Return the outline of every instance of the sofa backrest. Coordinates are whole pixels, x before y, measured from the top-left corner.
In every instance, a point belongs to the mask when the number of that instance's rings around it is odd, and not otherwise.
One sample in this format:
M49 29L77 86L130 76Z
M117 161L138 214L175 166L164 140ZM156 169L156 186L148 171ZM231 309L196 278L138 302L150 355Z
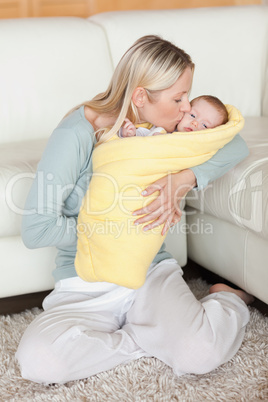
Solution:
M203 94L211 94L219 97L223 102L232 104L239 108L245 116L251 116L268 115L268 70L267 66L268 58L268 6L237 6L235 7L222 7L149 11L130 11L105 13L93 16L89 19L101 26L105 32L109 42L114 65L116 65L124 51L139 37L150 34L157 34L173 42L190 54L196 66L191 98Z
M211 94L220 97L223 102L233 104L239 108L245 116L268 114L268 85L267 62L268 40L267 36L268 16L268 6L242 6L234 7L141 11L129 11L113 12L96 15L88 19L70 18L53 18L0 20L0 143L5 143L32 139L47 138L65 114L74 106L89 99L106 88L115 66L124 52L138 37L148 34L158 34L186 50L192 57L196 65L195 75L191 97L203 94Z
M76 105L90 99L96 94L106 88L112 73L112 65L106 37L101 27L84 19L74 18L35 18L29 19L0 20L0 142L5 143L32 139L47 138L66 113Z

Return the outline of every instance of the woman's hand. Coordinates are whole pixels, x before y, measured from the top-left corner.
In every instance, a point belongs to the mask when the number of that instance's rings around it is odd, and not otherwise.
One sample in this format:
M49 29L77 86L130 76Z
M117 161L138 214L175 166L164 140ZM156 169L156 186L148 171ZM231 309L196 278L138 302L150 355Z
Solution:
M163 236L170 227L174 225L180 221L182 214L180 207L180 202L192 188L196 186L196 178L192 170L187 169L175 174L170 174L158 180L146 188L141 195L148 196L159 190L159 196L152 202L144 208L134 211L132 215L144 215L143 217L136 220L134 224L141 224L152 221L149 225L145 226L143 230L150 230L164 223L165 224L161 233Z

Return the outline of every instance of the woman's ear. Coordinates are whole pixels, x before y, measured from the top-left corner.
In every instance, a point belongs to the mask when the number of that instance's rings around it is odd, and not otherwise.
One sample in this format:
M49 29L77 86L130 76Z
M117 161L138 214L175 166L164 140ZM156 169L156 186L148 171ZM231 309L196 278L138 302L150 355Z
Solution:
M143 107L147 99L147 95L146 90L142 87L137 87L134 91L132 95L132 101L136 107L141 108Z

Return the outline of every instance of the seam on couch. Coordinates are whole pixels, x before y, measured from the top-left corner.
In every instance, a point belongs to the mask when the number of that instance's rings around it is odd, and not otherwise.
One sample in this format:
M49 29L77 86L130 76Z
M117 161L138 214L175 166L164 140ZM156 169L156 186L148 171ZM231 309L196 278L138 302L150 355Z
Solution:
M103 27L103 26L98 23L94 21L89 18L86 20L88 21L93 24L94 24L100 28L103 32L106 39L108 51L109 52L109 56L113 70L113 71L115 70L115 66L113 60L111 51L110 44L106 30Z
M244 246L243 267L243 285L245 290L248 290L247 275L247 256L247 250L248 242L249 230L246 230Z

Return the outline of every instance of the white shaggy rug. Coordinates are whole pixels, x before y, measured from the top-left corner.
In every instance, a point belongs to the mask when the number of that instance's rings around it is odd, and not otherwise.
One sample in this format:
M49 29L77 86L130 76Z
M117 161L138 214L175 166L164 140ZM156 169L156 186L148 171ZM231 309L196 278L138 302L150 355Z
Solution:
M116 401L125 402L166 401L164 402L181 401L185 402L214 401L221 402L234 401L249 402L268 401L268 317L264 317L256 308L250 308L251 318L246 331L246 335L240 350L232 360L207 375L188 375L180 377L176 377L170 368L160 361L154 358L143 358L87 379L72 382L62 385L43 386L22 379L17 365L14 356L20 338L26 327L41 310L35 309L11 316L0 316L0 402L12 401L27 402L31 401L80 402L90 401L97 402L111 402ZM188 281L189 285L198 299L208 293L208 285L203 281L199 279Z

